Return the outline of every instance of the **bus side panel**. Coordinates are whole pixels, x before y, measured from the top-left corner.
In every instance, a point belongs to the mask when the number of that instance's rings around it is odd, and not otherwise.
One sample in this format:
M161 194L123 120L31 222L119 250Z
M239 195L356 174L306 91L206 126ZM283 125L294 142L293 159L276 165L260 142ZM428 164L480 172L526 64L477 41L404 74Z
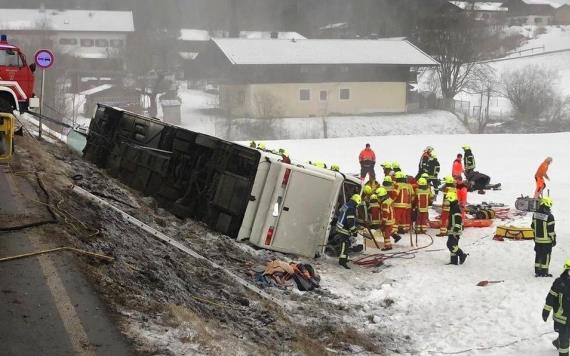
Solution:
M261 157L262 161L258 164L258 170L253 185L251 193L251 197L248 203L240 229L237 238L238 241L250 239L255 219L257 214L264 189L267 183L271 162Z
M273 209L273 202L278 186L279 179L282 175L283 164L278 162L272 162L266 179L260 195L258 198L259 202L258 208L256 212L250 238L250 242L255 245L261 247L266 247L263 245L267 232L265 228L266 222L271 216Z
M336 198L334 178L301 170L294 170L291 174L284 198L279 209L279 215L277 224L271 244L270 249L288 253L292 253L312 258L319 254L326 243L328 226L330 222L331 209Z

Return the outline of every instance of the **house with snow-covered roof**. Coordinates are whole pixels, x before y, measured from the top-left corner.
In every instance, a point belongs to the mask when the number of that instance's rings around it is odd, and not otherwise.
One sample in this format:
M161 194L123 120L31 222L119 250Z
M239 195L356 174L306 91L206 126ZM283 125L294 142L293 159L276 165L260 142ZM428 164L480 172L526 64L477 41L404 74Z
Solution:
M528 25L543 26L550 25L554 22L555 9L552 5L545 3L527 3L521 0L508 0L503 3L503 7L508 8L507 17L510 25L521 26Z
M215 80L219 85L221 109L230 117L319 117L331 114L344 115L390 112L402 113L408 110L411 83L416 81L415 69L419 67L438 66L434 59L406 40L398 39L383 40L311 39L292 40L227 38L223 39L213 39L209 48L198 56L199 65L209 67L210 78Z
M96 60L116 58L125 47L128 35L134 32L133 13L128 11L64 10L39 8L40 9L0 9L0 32L11 34L15 36L29 39L35 37L42 38L43 43L47 42L48 47L81 59Z
M504 23L509 8L504 7L502 2L494 1L496 2L488 1L449 1L454 5L467 12L473 14L473 17L477 20L492 25L498 25Z

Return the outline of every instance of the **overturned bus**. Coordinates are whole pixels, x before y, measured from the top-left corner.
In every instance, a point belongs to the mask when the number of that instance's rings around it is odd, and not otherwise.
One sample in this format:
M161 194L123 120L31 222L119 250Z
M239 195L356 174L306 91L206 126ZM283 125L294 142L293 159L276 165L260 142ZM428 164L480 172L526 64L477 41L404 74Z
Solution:
M317 257L323 252L338 208L354 194L360 192L360 183L358 179L325 169L281 162L281 157L277 155L171 125L120 109L99 104L90 125L86 145L83 151L84 157L131 187L155 198L159 204L180 218L188 217L204 222L213 229L238 240L247 240L252 244L262 248L309 257Z

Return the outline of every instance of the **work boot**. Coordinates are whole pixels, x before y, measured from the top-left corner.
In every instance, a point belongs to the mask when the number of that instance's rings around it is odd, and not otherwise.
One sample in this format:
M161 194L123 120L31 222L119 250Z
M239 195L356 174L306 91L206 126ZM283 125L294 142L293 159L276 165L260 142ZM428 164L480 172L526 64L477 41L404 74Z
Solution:
M388 251L394 249L391 247L385 247L380 250L382 251Z
M401 227L399 227L397 231L398 234L404 234L405 232L405 230Z
M478 194L484 195L485 194L486 194L485 190L478 190Z
M459 258L459 264L464 264L465 261L468 255L469 254L464 253L460 255Z
M559 349L559 340L558 338L552 341L553 346L557 349Z
M454 265L458 265L459 264L458 259L458 257L456 256L451 256L450 260L450 264Z
M393 235L393 236L395 243L396 243L401 240L402 237L401 236L396 234L397 235Z
M345 268L346 269L352 269L347 265L348 261L346 260L339 260L339 265Z

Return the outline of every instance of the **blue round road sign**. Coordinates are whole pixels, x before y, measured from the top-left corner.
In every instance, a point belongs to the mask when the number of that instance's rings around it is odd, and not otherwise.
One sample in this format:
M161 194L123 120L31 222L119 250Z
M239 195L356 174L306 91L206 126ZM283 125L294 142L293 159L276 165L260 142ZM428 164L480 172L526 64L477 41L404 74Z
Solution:
M35 62L37 66L43 69L46 69L52 66L54 61L54 57L53 53L49 50L45 49L41 49L36 52L35 57Z

